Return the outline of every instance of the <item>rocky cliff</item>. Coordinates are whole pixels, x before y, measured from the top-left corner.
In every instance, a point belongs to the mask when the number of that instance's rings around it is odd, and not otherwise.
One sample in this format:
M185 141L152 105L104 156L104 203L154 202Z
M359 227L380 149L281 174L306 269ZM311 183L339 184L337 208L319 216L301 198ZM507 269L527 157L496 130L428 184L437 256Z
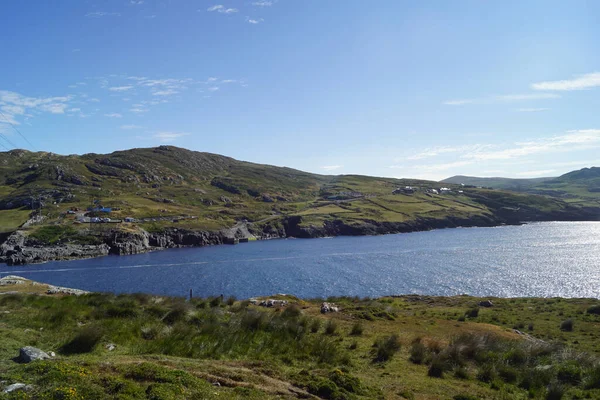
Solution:
M303 223L302 217L296 216L274 220L261 224L238 224L233 228L215 232L207 231L193 231L182 229L170 228L160 232L148 232L142 229L132 232L126 232L115 230L100 234L101 245L83 245L71 243L44 245L35 240L30 240L24 232L17 231L8 236L0 246L0 261L12 265L21 265L56 260L65 260L97 257L111 254L116 255L128 255L169 248L195 247L224 244L229 239L253 236L259 239L266 239L292 237L303 238L313 238L335 236L352 236L400 233L459 227L486 227L507 224L517 224L530 221L565 221L598 220L598 209L569 208L559 211L544 212L522 208L499 207L491 214L470 217L420 218L405 222L390 222L368 221L349 222L337 219L328 220L318 226Z

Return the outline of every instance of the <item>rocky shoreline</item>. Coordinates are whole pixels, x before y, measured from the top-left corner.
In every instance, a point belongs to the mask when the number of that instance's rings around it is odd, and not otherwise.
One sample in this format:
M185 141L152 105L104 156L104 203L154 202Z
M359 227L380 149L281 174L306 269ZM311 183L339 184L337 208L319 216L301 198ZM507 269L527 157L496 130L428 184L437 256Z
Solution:
M259 240L294 237L299 238L314 238L340 236L361 236L404 233L462 227L489 227L505 225L515 225L527 222L560 221L593 221L599 219L597 213L578 212L573 214L572 209L562 213L535 214L525 213L521 210L506 209L496 213L467 218L451 217L437 219L433 218L421 218L406 222L389 222L365 221L350 223L340 220L328 220L321 226L305 225L299 216L288 217L260 224L239 224L230 229L218 231L192 231L183 229L169 228L162 232L148 232L142 229L132 232L113 230L99 234L101 244L93 245L87 244L65 243L46 245L30 238L22 231L16 231L9 235L0 246L0 262L10 266L40 263L58 260L70 260L99 257L109 255L129 255L174 248L197 247L225 244L232 240L253 237Z

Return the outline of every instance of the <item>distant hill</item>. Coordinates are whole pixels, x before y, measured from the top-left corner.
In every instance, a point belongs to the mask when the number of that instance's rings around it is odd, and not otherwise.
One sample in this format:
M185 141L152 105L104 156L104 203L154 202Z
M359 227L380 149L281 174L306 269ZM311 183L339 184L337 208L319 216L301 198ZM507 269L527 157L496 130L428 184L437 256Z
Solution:
M458 175L442 180L441 183L470 185L478 187L484 187L543 195L559 198L567 201L572 204L596 207L600 205L600 167L592 167L578 170L567 173L558 177L550 178L515 179L498 177L488 178L484 178Z
M472 186L494 188L494 189L515 190L520 191L525 190L545 181L551 180L556 178L541 178L521 179L517 179L497 177L485 177L487 178L458 175L445 179L439 182L445 183L471 185Z

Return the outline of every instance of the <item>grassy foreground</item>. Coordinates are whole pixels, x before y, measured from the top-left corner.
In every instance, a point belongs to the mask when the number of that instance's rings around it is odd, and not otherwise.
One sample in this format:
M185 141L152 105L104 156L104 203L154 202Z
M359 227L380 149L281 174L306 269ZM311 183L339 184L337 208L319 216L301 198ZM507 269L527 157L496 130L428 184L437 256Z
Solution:
M32 391L0 394L0 398L81 399L258 399L281 398L366 399L567 399L600 398L599 329L600 301L587 299L494 299L492 308L479 307L480 299L466 296L448 297L405 296L374 299L343 298L329 299L342 308L338 313L320 314L321 299L303 300L288 296L274 296L291 302L287 307L265 308L232 298L184 299L139 294L133 295L89 294L78 296L44 294L45 286L29 284L0 287L0 389L17 382L35 385ZM23 365L13 361L20 347L28 345L57 353L53 359Z

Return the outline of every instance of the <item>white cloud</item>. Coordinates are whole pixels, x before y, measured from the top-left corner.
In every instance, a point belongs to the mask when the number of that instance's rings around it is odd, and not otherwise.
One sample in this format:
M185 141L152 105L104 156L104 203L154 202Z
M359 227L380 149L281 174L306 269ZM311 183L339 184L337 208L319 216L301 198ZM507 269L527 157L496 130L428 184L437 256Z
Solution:
M150 109L139 106L134 106L133 108L129 109L129 111L137 114L142 114L148 112L149 110Z
M463 155L462 158L474 159L479 161L500 160L505 160L537 154L560 152L564 152L596 148L600 147L600 129L587 129L583 130L571 130L562 135L522 142L517 142L511 147L505 149L475 152Z
M215 86L216 87L212 87L208 88L208 90L214 92L220 90L220 88Z
M153 92L152 94L156 96L168 96L172 95L177 94L180 92L172 89L167 89L165 90L161 90Z
M343 167L342 165L331 165L329 166L325 166L319 167L322 169L327 171L331 171L339 169Z
M504 102L512 102L534 100L553 99L560 98L560 95L548 93L532 93L528 94L499 95L479 98L463 99L455 99L442 102L444 105L459 106L469 104L490 104Z
M162 142L172 142L179 138L190 135L188 133L168 132L159 132L155 134L154 133L153 138L158 139Z
M549 108L520 108L515 110L518 112L540 112L550 110Z
M557 170L551 169L547 169L545 170L525 171L516 173L515 175L522 177L542 177L547 176L552 173L556 171Z
M597 87L600 87L600 71L579 76L575 78L567 80L551 81L540 82L532 84L531 87L536 90L564 91L581 90L589 89Z
M48 97L37 97L39 98L25 96L15 92L9 91L0 91L0 105L3 112L5 114L3 119L7 119L11 124L18 125L17 117L23 116L28 118L40 113L63 114L69 106L69 102L72 100L73 96Z
M130 0L130 4L133 5L140 5L144 3L144 0Z
M494 98L499 101L509 101L507 102L516 101L530 100L547 99L553 99L560 98L560 96L556 94L548 94L533 93L529 94L521 94L505 95L495 96Z
M450 146L439 146L431 148L426 149L418 153L406 157L407 160L418 160L426 158L438 156L443 154L454 153L462 153L467 152L480 151L486 148L490 148L490 145L474 144L476 145Z
M131 130L140 129L143 127L141 126L132 124L128 124L126 125L122 125L121 124L120 129L127 130Z
M108 114L104 114L104 116L111 118L122 118L122 115L118 113L106 113Z
M114 12L91 12L86 14L85 13L85 17L96 18L98 18L106 16L113 16L120 17L121 15L120 13Z
M261 24L259 23L264 22L264 19L260 18L261 19L253 19L249 17L246 17L246 21L251 24Z
M264 7L269 7L273 5L274 3L274 1L269 1L264 0L260 1L256 1L252 3L253 6Z
M120 92L127 91L133 89L134 86L128 85L124 86L122 86L110 87L109 90L115 92Z
M220 82L224 84L231 83L236 83L237 81L238 80L229 79L225 79L227 80L223 80Z
M215 5L208 8L207 11L212 12L224 13L225 14L237 13L240 10L233 8L226 8L225 6L221 5Z

